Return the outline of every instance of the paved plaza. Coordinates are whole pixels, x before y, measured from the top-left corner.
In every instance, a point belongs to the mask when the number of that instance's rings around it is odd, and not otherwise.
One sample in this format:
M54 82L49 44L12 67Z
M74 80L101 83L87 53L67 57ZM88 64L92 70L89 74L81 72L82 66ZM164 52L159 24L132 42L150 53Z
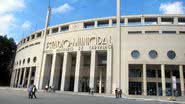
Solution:
M127 99L123 98L121 99L117 99L111 96L107 97L101 96L81 95L69 94L65 93L54 93L38 92L37 95L38 99L28 99L26 91L19 90L1 89L0 90L0 104L180 104L180 103L182 104L182 101L178 103L170 102L165 102L143 99Z

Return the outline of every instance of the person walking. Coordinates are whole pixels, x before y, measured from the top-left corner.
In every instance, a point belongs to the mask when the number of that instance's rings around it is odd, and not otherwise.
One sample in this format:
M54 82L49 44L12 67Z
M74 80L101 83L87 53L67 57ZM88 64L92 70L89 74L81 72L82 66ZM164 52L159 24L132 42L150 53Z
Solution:
M122 99L122 89L120 89L118 93L120 94L118 94L120 99L121 97Z
M48 92L49 86L47 84L45 87L45 91Z
M36 96L36 93L37 89L35 85L34 85L32 89L32 97L38 98Z
M33 98L32 93L33 86L31 84L28 88L28 98L31 99Z
M91 88L91 94L94 95L94 88Z
M118 97L118 88L115 89L115 95L117 99Z

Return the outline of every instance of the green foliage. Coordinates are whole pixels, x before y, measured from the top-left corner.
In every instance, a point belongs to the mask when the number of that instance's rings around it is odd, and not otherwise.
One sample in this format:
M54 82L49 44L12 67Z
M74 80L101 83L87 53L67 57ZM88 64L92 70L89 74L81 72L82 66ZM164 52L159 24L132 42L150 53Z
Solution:
M5 86L9 85L10 82L11 72L13 68L13 64L15 56L16 50L16 44L13 38L9 38L5 35L6 36L0 36L0 86Z

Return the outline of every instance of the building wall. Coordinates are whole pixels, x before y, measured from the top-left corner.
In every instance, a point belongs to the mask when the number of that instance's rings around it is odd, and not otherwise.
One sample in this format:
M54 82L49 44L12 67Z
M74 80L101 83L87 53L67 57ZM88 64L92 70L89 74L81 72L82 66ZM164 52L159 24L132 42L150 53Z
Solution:
M128 72L128 64L163 64L184 65L185 63L185 34L179 32L185 32L184 24L178 24L177 19L180 18L185 18L185 15L150 15L142 16L138 15L136 16L130 16L122 17L122 20L124 20L124 24L121 28L121 87L124 93L128 95L128 83L129 79ZM91 51L91 48L85 45L81 44L83 47L83 49L79 49L80 45L74 45L74 49L72 50L66 48L72 44L65 44L62 49L59 44L63 44L62 42L67 41L73 42L83 38L84 39L95 37L96 38L100 37L101 39L106 38L107 40L111 39L111 43L107 44L112 46L112 85L111 83L112 92L113 94L115 88L119 87L119 69L117 68L118 64L118 60L117 49L118 48L116 44L118 44L117 31L116 27L114 23L115 17L107 17L109 18L104 18L80 21L53 26L48 28L49 33L46 39L45 53L49 54L53 54L55 52L76 51ZM42 77L41 72L45 69L41 69L42 61L41 59L43 54L42 52L43 42L43 34L44 36L43 29L34 33L23 39L19 42L16 56L14 70L26 67L36 66L36 74L34 83L36 86L40 86L40 81ZM157 24L143 24L144 18L157 18ZM133 19L136 18L140 18L141 20L139 25L137 24L130 26L128 25L129 19ZM147 53L151 50L156 50L158 53L158 57L152 60ZM176 52L176 58L172 60L167 57L167 53L170 49ZM37 36L41 31L41 37L29 41L24 43L23 40L33 35ZM140 53L140 57L137 59L132 58L131 53L134 50L138 50ZM173 23L167 23L161 24L161 18L172 18ZM63 32L58 32L54 33L53 32L56 28L60 31L62 26L68 26L68 30ZM103 21L108 21L108 25L99 27L99 23ZM85 28L85 23L93 23L93 28ZM164 34L163 31L176 31L176 33L168 33ZM145 33L145 31L157 31L160 33ZM33 59L35 57L37 57L37 60L34 64ZM30 58L30 63L26 63L28 58ZM127 33L130 32L135 32L139 31L139 33ZM91 44L88 46L96 46L95 44ZM25 59L25 64L23 64L23 59ZM58 41L62 43L57 44ZM14 73L12 77L15 77ZM64 50L64 48L68 50Z

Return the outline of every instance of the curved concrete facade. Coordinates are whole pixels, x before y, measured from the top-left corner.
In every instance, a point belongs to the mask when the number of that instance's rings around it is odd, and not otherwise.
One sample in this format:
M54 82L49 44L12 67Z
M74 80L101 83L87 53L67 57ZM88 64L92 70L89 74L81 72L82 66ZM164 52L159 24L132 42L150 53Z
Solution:
M94 19L74 22L48 27L45 46L43 51L44 30L40 30L33 33L19 42L18 45L15 61L14 70L12 74L11 85L13 87L26 87L33 83L40 89L44 89L46 85L50 86L54 86L56 90L65 91L84 92L88 92L89 88L94 88L95 92L100 93L113 94L115 89L120 86L125 95L140 95L169 96L175 93L172 89L176 89L176 94L184 96L185 60L185 15L133 15L131 16L127 16L121 17L121 71L117 68L118 64L118 57L120 57L117 53L118 47L118 43L116 23L116 17L111 17ZM173 76L174 81L171 80Z

